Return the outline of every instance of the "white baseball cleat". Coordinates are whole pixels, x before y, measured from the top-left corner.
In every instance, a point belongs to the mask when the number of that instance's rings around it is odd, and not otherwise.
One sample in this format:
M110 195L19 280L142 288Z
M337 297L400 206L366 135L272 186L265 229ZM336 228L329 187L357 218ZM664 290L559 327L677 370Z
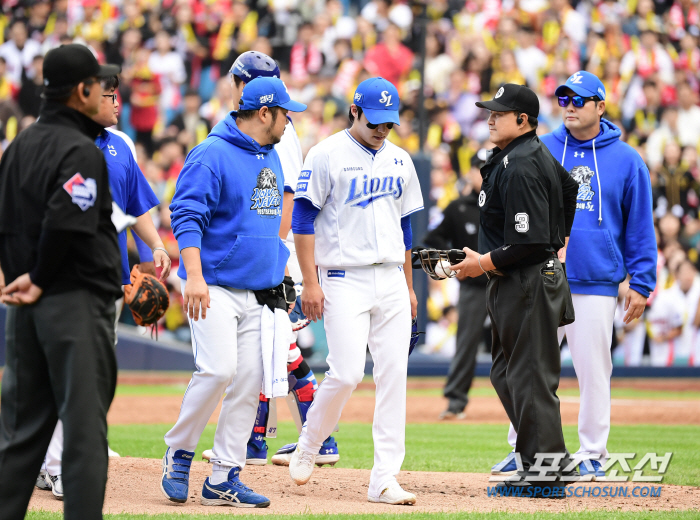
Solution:
M304 451L301 450L298 445L293 454L289 464L289 468L290 476L297 485L302 485L308 482L313 472L316 456L316 454Z
M121 455L113 450L108 446L108 457L113 458L119 458L120 456Z
M413 505L416 501L416 496L402 489L398 482L393 481L384 489L378 497L367 496L370 502L381 503L385 503L395 505L406 504Z

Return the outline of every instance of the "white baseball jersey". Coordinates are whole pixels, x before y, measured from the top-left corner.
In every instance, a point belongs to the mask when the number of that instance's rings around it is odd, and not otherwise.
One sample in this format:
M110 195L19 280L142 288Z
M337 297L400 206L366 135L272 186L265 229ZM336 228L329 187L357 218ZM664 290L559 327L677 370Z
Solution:
M311 149L307 156L297 184L295 199L306 198L320 211L314 222L315 235L315 262L320 267L342 267L365 266L379 263L400 265L405 262L405 249L400 219L423 208L423 200L415 168L408 153L387 140L374 155L345 130L327 138Z
M300 142L291 119L288 118L289 122L286 126L283 134L279 143L274 147L279 156L282 167L284 180L284 186L294 192L297 184L299 173L302 167L302 154Z

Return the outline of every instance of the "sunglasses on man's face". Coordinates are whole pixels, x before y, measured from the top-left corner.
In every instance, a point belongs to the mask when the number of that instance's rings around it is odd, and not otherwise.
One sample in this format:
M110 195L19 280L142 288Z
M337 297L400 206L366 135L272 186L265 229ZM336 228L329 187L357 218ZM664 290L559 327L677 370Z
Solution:
M379 125L377 124L373 124L368 122L366 125L369 129L373 130L377 129ZM386 123L386 125L389 130L393 129L394 123Z
M595 96L589 97L584 97L577 95L572 96L558 96L558 103L560 107L565 108L569 105L570 102L574 104L572 105L577 108L582 108L587 102L592 100L595 101L599 99Z

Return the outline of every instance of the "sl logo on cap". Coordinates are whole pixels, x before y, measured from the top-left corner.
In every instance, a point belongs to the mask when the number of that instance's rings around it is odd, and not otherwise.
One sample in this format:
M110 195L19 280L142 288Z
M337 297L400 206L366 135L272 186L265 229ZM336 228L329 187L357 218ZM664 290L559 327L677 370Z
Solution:
M382 96L379 101L381 103L385 104L386 108L392 105L391 100L392 95L388 94L388 90L382 91Z
M569 82L573 84L581 84L583 78L580 72L576 72L569 78Z
M499 98L503 95L504 91L504 87L501 87L497 92L494 98L495 99Z
M362 102L363 96L363 94L359 92L356 92L354 96L354 101L357 102Z
M264 104L272 102L274 97L274 94L270 94L268 95L260 96L259 101L260 104Z

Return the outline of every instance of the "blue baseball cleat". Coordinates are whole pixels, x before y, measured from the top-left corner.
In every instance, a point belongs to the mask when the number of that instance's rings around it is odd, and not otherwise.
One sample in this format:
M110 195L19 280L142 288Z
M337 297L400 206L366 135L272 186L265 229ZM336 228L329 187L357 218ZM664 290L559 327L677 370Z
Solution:
M581 478L581 480L604 481L606 476L605 472L602 468L602 464L597 460L585 460L580 463L578 467Z
M506 458L502 461L491 468L491 475L511 475L517 472L517 466L515 456L515 452L510 452Z
M339 454L337 444L333 436L326 438L315 460L315 464L320 467L326 464L333 466L339 461ZM289 466L290 461L298 443L293 443L284 446L277 451L271 460L273 464L283 466Z
M211 484L210 479L206 479L203 486L201 500L202 505L209 506L216 506L216 505L237 507L254 508L262 508L270 506L270 500L263 496L254 492L242 483L239 478L240 468L234 467L229 472L227 481L217 485Z
M163 470L163 474L161 482L161 489L164 495L171 501L179 503L187 502L188 496L189 474L192 460L194 456L194 452L190 452L183 450L176 450L173 455L170 448L168 448L163 458L162 466Z
M247 444L246 465L267 465L267 460L268 448L263 436L259 434L254 434L249 440Z

